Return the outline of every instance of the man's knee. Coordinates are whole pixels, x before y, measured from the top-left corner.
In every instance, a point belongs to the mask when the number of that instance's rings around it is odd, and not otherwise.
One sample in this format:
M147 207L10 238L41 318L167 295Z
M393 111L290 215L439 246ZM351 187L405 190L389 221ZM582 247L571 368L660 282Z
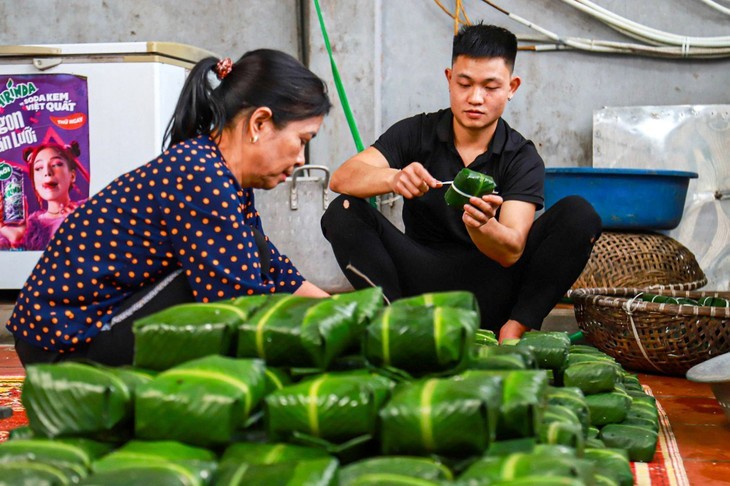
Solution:
M591 245L595 242L602 232L602 222L600 217L591 204L583 197L576 195L572 195L563 198L554 204L548 211L554 212L555 219L562 228L562 233L572 235L579 238L570 238L574 241L579 242L584 240L580 236L584 235L589 241Z
M367 208L363 208L363 205L367 206L369 204L363 199L347 195L339 195L329 204L321 219L321 227L325 236L327 236L328 231L343 227L354 217L360 217Z

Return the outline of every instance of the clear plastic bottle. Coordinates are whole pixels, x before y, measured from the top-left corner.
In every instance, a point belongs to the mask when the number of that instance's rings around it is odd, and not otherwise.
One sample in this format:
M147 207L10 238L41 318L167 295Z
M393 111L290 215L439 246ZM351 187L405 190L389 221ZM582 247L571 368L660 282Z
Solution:
M2 220L5 225L19 225L25 223L25 205L24 184L22 174L16 170L12 170L11 175L2 183L3 205L3 218Z

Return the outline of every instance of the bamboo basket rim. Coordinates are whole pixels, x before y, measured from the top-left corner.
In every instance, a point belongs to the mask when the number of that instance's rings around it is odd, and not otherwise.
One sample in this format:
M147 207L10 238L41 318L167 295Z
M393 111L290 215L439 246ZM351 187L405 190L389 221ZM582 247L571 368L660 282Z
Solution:
M681 304L646 302L642 300L637 300L637 296L648 291L658 291L658 295L666 295L674 297L700 298L705 297L718 297L730 299L730 291L704 291L680 290L673 288L645 288L623 287L613 288L603 287L601 288L580 288L571 290L568 295L574 302L584 303L590 303L596 306L604 306L621 309L628 313L641 312L655 312L683 316L698 316L725 319L730 319L730 307L701 306L688 304Z

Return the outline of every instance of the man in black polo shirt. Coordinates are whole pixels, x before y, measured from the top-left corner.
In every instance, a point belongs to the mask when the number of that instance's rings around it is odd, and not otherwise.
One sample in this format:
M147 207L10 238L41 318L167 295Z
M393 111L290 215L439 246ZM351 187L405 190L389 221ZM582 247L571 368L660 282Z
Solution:
M452 67L445 70L450 94L450 108L405 119L392 126L373 145L345 162L332 176L331 189L342 194L329 207L322 219L322 231L331 244L340 267L356 289L371 285L380 285L389 301L426 292L468 289L475 294L479 303L483 327L495 331L503 339L518 338L527 330L536 329L580 274L601 231L601 219L586 200L572 196L560 201L535 220L536 211L543 208L544 164L532 143L514 130L500 116L522 82L513 72L518 42L514 34L500 27L479 24L465 27L454 37ZM444 201L445 181L450 181L465 167L493 176L499 193L471 199L462 211L449 208ZM364 199L392 192L403 196L405 235Z

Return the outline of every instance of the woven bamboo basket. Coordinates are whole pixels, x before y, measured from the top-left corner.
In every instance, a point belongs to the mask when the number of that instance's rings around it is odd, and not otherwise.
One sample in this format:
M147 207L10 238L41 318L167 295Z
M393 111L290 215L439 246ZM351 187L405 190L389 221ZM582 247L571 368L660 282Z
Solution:
M692 290L702 287L707 283L707 279L691 251L673 238L660 234L647 232L641 233L613 232L603 232L596 242L591 255L582 273L572 287L573 289L582 288L644 288Z
M577 322L586 339L594 346L614 358L627 369L657 374L683 376L689 368L713 357L730 351L730 308L645 302L638 296L645 290L633 288L595 288L591 289L577 289L571 293ZM674 289L652 290L653 294L698 299L707 296L730 298L730 292L690 291L681 291Z

